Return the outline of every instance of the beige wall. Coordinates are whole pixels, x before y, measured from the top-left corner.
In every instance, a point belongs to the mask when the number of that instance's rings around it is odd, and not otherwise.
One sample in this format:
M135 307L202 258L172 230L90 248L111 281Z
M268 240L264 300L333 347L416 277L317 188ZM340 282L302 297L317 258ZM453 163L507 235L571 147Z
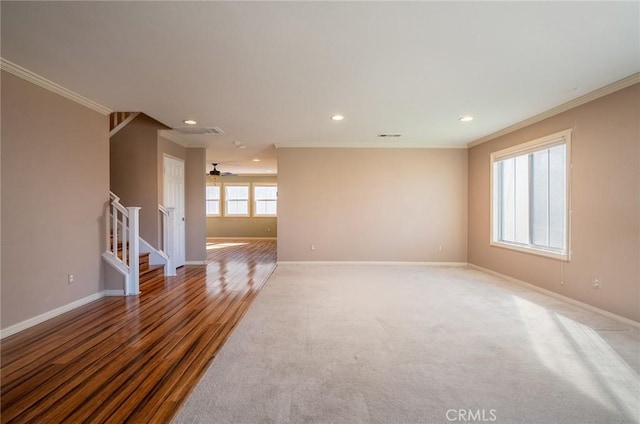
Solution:
M277 217L206 217L206 225L207 237L277 237ZM221 183L277 183L277 176L228 176L226 177L207 177L205 178L208 183L216 182Z
M186 239L186 261L206 261L206 245L205 193L206 153L206 148L186 148L185 177L185 187Z
M5 328L101 291L103 287L101 254L104 250L104 212L109 190L109 159L108 118L82 106L3 71L1 75L2 106L1 110L2 160L1 170L2 198L2 248L1 327ZM67 273L75 274L75 283L68 284Z
M157 154L157 177L158 203L164 205L164 159L165 155L186 161L186 148L175 143L161 136L158 136L157 143L158 143ZM187 166L185 162L185 174ZM185 205L186 203L186 191L185 193Z
M278 149L279 214L278 261L397 261L466 262L467 218L467 151L461 149ZM315 250L309 249L313 243Z
M160 224L158 205L163 204L164 186L164 159L166 155L185 161L185 261L202 261L206 259L205 241L206 235L204 212L204 181L205 169L204 158L201 164L197 154L188 161L188 149L173 142L159 135L159 130L168 128L142 113L138 117L111 138L111 190L120 197L124 206L140 206L140 236L154 247L159 248ZM197 217L199 202L203 205L201 214ZM199 176L198 180L193 179L195 175ZM199 151L205 149L194 149Z
M469 231L468 252L469 262L516 278L634 320L640 320L640 86L635 85L543 121L469 149ZM490 154L495 151L544 136L572 127L572 200L571 231L572 257L569 263L496 247L489 246L490 218ZM591 288L594 277L602 280L602 288L598 290Z
M113 136L110 140L110 188L120 198L124 206L140 206L140 236L154 247L158 247L159 227L158 204L158 173L157 169L158 155L158 130L165 128L162 124L143 114L139 114L135 119Z

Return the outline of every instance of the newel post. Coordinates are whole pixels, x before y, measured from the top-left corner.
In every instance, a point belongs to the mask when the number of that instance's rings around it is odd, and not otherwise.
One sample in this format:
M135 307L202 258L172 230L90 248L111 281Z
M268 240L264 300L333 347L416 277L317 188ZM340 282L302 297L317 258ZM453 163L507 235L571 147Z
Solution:
M128 281L125 287L125 296L136 295L140 294L139 285L139 213L140 207L127 207L129 218L129 230L127 236L127 240L123 240L123 244L128 242L129 246L129 276Z

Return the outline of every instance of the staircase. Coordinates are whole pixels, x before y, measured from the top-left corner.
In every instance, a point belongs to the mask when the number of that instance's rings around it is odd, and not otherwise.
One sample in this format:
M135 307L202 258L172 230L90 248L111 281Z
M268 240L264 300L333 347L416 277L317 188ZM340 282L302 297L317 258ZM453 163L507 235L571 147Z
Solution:
M144 252L138 255L138 265L139 273L138 271L139 283L141 287L144 283L159 276L165 276L165 265L150 265L150 253ZM122 242L118 242L118 248L117 255L120 260L122 260L123 251L123 247ZM113 240L113 232L111 235L111 240Z
M109 136L112 136L134 119L138 116L140 112L114 112L110 114L110 121L109 119L110 127L110 131Z
M139 282L142 287L145 282L160 276L164 277L164 265L149 265L149 253L142 253L139 257Z
M123 277L123 294L126 296L139 294L139 214L140 207L124 207L120 202L120 198L113 193L110 193L110 200L106 212L106 249L102 256L107 263Z
M139 294L140 283L144 281L148 273L154 275L164 268L164 276L176 276L173 251L176 224L175 208L168 208L158 205L158 210L160 226L157 241L151 233L153 245L139 237L139 213L140 207L126 207L121 204L118 196L110 191L110 199L105 211L106 231L106 247L102 256L110 268L105 270L105 291L111 295L117 296L122 295L126 296ZM116 134L139 116L142 112L112 112L109 118L110 139Z
M105 279L108 295L123 296L140 295L140 284L160 275L173 277L176 273L172 258L174 218L173 208L165 208L159 205L159 212L162 224L162 242L161 240L160 251L139 237L139 213L140 207L124 207L120 202L120 198L113 193L110 193L110 200L105 211L106 249L102 256L105 261L118 274L109 273Z

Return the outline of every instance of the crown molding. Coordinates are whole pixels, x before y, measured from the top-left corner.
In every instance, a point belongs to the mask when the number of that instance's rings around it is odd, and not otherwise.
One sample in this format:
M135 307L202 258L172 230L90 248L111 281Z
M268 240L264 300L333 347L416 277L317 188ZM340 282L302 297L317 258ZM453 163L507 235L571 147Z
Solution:
M113 111L108 108L97 103L68 89L26 69L5 59L0 57L0 69L1 69L23 79L64 97L104 115L110 115Z
M331 144L327 144L311 143L307 144L301 143L277 143L273 145L277 148L275 149L284 148L305 148L328 149L366 148L385 149L467 149L467 144L435 145L419 145L407 143L402 143L383 145L376 143L367 143L350 143L337 145Z
M640 71L627 77L610 84L546 111L498 131L478 139L472 142L468 143L467 147L471 148L528 126L559 114L587 103L640 82Z
M189 145L187 141L173 133L172 130L160 130L159 132L160 136L173 142L181 146L186 148L189 147L194 147Z

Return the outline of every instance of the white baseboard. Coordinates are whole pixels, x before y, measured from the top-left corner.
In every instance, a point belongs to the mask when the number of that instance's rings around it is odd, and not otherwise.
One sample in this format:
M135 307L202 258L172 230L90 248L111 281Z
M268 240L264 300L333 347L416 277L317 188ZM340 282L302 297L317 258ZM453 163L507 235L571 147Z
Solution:
M0 340L29 328L79 307L99 299L105 296L105 292L102 291L67 304L45 313L13 325L1 330L0 331Z
M640 322L635 321L596 307L571 298L535 285L498 272L469 263L468 267L491 275L499 277L507 281L520 285L549 296L599 314L636 328L640 328Z
M106 290L103 292L105 297L124 296L125 296L125 294L124 290Z
M207 265L207 261L206 260L204 261L187 261L186 260L185 265Z
M392 266L405 265L431 266L456 267L463 267L467 266L467 262L422 262L400 261L278 261L276 265L355 265L388 265Z

